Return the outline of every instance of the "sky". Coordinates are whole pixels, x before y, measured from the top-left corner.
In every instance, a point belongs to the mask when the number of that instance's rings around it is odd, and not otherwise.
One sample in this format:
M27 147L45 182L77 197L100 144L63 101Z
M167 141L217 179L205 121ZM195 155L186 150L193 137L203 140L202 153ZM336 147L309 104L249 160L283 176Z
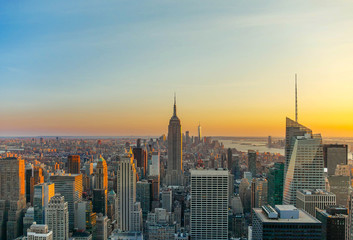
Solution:
M353 2L345 0L300 0L292 1L256 0L252 1L240 0L225 1L197 0L106 1L101 0L49 1L0 0L0 136L62 136L73 135L86 136L157 135L166 134L169 120L172 114L173 96L176 91L178 114L184 131L189 130L191 134L196 134L199 121L205 136L285 136L285 116L294 118L294 74L298 73L298 94L299 122L325 137L353 137Z

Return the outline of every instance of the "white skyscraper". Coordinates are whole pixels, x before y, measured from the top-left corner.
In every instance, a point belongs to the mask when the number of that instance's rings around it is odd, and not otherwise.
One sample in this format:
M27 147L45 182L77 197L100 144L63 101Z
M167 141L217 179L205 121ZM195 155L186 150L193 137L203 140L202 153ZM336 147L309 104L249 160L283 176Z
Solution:
M152 176L159 176L160 174L160 152L152 152L152 163L150 167L150 170L149 175Z
M226 170L207 170L202 169L198 170L190 170L191 174L191 196L190 219L190 229L191 239L195 240L210 239L216 240L219 239L228 239L228 190L229 172Z
M140 228L140 226L135 226L134 222L135 223L139 221L133 218L137 215L133 213L136 212L136 206L133 205L136 203L136 171L135 164L133 160L133 156L131 152L130 153L122 157L119 163L117 174L117 194L118 208L116 214L116 216L118 227L121 231L130 231L137 228Z
M69 203L65 202L64 196L61 196L61 194L56 194L49 202L48 206L45 210L45 223L47 224L50 231L53 231L53 240L65 240L69 239L69 219L68 204Z
M306 134L303 136L296 136L291 149L291 152L284 184L283 200L283 204L292 205L296 204L296 198L297 190L304 189L325 189L324 171L323 150L321 135L316 135Z

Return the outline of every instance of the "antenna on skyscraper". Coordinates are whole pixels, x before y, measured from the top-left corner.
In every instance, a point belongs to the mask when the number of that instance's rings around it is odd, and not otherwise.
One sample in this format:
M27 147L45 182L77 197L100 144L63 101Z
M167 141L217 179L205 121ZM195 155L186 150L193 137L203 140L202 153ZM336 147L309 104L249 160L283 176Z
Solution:
M297 74L295 74L295 121L298 122L298 113L297 98Z

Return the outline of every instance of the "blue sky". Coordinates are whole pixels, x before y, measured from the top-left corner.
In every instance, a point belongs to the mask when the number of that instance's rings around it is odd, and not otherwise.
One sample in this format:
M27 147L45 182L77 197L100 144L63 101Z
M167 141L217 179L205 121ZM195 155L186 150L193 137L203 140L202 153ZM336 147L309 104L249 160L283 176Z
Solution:
M285 115L293 115L293 76L296 71L299 75L301 120L318 127L317 131L323 132L327 129L329 135L343 135L336 128L346 126L344 132L353 133L353 126L347 123L351 115L349 105L352 100L353 21L353 2L347 1L151 1L0 1L0 81L2 90L0 110L3 116L0 122L2 135L68 135L99 135L160 134L166 131L166 125L170 116L173 92L177 91L179 112L182 116L184 126L194 132L199 121L204 122L204 133L213 135L281 135ZM256 125L247 119L254 119L258 114L267 125ZM327 121L322 121L322 110L338 117ZM228 129L217 129L224 124ZM341 106L338 113L337 106Z

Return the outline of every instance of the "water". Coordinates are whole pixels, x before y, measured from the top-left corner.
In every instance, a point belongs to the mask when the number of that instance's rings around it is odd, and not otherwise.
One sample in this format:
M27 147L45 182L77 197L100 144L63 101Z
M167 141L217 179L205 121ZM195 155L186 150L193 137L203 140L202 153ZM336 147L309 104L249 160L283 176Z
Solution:
M274 154L277 153L284 155L284 149L278 148L271 148L267 147L267 143L263 142L258 142L260 141L253 142L249 140L248 141L230 140L220 139L220 142L222 142L225 148L235 148L239 151L243 152L247 152L249 150L254 150L260 152L260 153L265 152L269 152Z

